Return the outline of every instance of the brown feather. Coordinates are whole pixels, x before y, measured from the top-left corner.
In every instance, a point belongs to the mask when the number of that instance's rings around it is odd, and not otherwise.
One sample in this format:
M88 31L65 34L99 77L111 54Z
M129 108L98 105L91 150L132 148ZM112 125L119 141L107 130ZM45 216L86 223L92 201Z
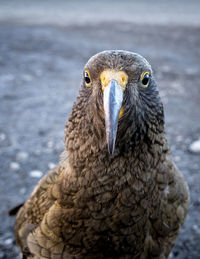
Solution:
M188 211L189 197L187 185L172 160L164 131L164 118L162 104L160 100L157 88L153 80L147 90L142 89L139 84L140 74L145 70L151 71L151 67L144 58L136 54L122 51L107 51L92 57L85 66L90 72L93 82L92 88L86 88L83 84L66 125L65 135L66 149L58 166L52 170L40 181L29 199L20 210L17 215L15 227L16 239L23 252L25 248L36 258L134 258L167 258L171 250ZM99 74L105 68L124 70L129 75L130 81L124 97L124 114L119 122L115 151L113 155L109 155L106 141L101 89Z

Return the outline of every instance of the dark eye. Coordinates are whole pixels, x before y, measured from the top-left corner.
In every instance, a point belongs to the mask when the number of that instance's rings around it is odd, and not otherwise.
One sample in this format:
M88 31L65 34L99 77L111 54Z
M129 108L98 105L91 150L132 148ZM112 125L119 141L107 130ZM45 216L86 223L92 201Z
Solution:
M149 72L144 72L143 74L142 72L141 78L141 82L143 87L148 87L150 79L150 75Z
M89 87L91 86L91 78L89 73L90 72L86 70L84 73L84 78L86 86Z

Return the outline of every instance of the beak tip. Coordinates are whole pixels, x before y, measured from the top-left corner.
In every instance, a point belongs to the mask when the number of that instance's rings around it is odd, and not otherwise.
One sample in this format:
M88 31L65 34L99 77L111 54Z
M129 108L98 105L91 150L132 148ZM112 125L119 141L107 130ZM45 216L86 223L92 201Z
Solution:
M111 141L108 146L108 151L110 155L113 155L115 149L115 145L113 141Z
M114 152L113 150L108 150L110 156L111 155L112 156Z

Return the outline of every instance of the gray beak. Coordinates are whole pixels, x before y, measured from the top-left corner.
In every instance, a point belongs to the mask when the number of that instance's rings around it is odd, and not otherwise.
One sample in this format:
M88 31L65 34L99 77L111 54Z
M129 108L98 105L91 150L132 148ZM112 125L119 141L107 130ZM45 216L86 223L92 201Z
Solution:
M116 136L117 135L117 131L119 116L120 110L122 106L123 98L123 91L122 87L118 84L116 80L112 79L104 90L104 111L105 117L106 135L109 153L112 154L114 153Z

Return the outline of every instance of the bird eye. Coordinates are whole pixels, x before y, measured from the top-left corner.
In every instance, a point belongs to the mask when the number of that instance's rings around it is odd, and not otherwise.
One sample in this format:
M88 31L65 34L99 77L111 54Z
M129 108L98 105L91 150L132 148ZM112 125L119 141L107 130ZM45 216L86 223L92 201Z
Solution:
M143 72L141 76L141 82L143 87L148 87L150 79L150 75L149 72Z
M91 86L91 78L88 70L87 69L84 73L84 76L85 84L88 88L89 87Z

